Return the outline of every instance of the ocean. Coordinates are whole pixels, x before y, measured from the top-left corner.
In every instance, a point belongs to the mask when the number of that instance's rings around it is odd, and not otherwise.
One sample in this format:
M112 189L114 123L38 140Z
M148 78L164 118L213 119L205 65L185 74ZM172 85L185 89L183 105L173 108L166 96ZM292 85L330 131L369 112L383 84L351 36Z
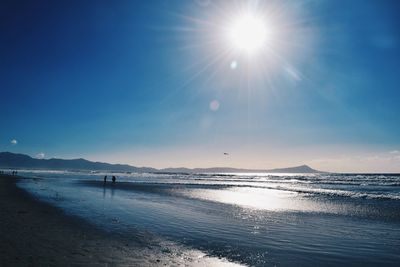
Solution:
M397 266L400 262L400 174L300 174L236 173L204 174L102 173L22 170L18 173L27 178L19 181L18 186L26 190L36 198L61 208L67 214L80 217L113 235L133 236L144 233L204 254L247 266L336 266L340 265L363 266ZM111 184L111 174L118 178L115 184ZM107 184L103 183L103 175L108 175Z

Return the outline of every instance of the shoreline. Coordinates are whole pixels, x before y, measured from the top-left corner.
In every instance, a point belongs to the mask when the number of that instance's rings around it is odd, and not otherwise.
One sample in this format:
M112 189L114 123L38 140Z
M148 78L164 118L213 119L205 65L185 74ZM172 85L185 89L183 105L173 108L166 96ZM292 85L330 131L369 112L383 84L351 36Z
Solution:
M61 210L37 199L16 185L17 181L24 178L18 176L0 175L0 266L7 266L210 266L214 265L223 266L236 266L236 264L207 256L203 253L186 249L168 242L160 240L150 234L136 232L129 236L116 235L97 228L80 218L68 215Z

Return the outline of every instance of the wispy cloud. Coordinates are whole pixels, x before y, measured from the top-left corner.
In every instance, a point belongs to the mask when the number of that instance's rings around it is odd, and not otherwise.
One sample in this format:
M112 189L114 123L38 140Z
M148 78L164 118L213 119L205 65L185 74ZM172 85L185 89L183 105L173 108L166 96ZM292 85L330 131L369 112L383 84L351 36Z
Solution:
M43 159L45 157L45 153L41 152L42 153L38 153L36 156L36 158L41 159Z
M17 143L19 142L15 139L13 139L9 142L13 145L19 144Z

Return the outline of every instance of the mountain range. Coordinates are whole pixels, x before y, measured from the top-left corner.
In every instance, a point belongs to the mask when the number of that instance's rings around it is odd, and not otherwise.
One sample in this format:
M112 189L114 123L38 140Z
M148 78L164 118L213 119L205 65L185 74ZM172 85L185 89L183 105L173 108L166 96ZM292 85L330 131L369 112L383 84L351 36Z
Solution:
M0 152L0 168L15 169L26 169L59 170L82 171L100 171L123 172L133 172L142 173L146 172L157 173L254 173L318 173L322 172L305 165L285 168L273 169L248 169L224 167L202 168L169 168L159 169L148 167L137 167L125 164L114 164L90 161L82 158L76 159L58 159L54 158L48 159L37 159L24 154L19 154L8 152Z

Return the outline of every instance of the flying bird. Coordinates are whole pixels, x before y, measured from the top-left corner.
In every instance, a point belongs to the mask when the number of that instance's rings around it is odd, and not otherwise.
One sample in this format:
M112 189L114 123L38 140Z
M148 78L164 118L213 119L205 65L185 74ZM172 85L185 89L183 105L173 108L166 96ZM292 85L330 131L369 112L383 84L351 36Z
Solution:
M224 155L229 155L229 153L224 152Z

